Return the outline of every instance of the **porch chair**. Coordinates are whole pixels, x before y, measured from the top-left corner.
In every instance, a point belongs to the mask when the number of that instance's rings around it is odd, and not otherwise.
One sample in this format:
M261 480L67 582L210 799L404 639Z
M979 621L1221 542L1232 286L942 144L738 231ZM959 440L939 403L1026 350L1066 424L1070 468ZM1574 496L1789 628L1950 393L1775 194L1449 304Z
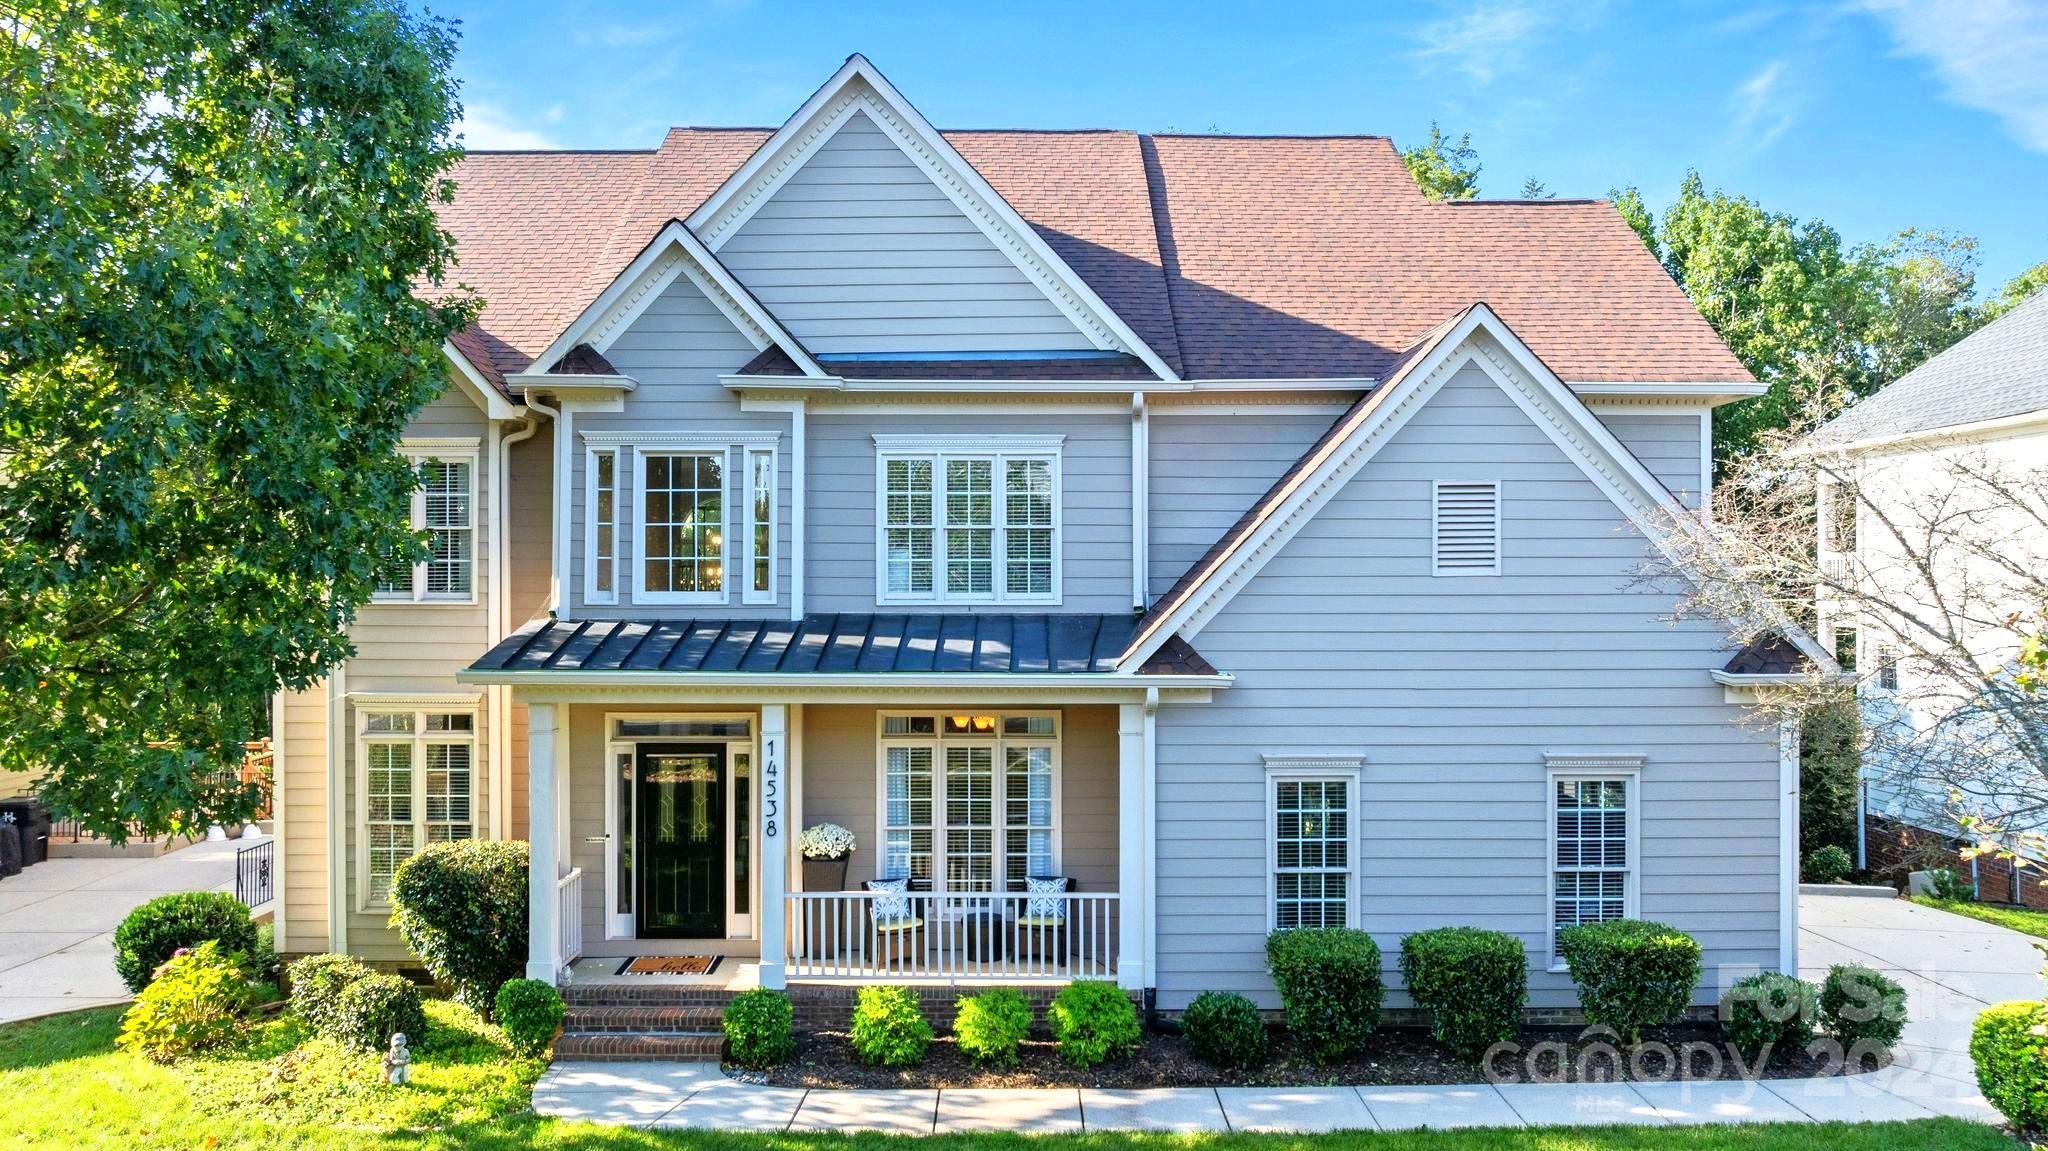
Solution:
M1020 958L1028 955L1035 959L1050 957L1057 961L1068 954L1069 930L1069 903L1060 896L1076 889L1075 881L1065 876L1035 876L1026 878L1026 898L1021 913L1011 924L1015 940L1010 954Z
M925 919L913 913L908 879L867 880L863 887L875 897L869 901L869 952L880 966L902 966L921 953L925 943Z

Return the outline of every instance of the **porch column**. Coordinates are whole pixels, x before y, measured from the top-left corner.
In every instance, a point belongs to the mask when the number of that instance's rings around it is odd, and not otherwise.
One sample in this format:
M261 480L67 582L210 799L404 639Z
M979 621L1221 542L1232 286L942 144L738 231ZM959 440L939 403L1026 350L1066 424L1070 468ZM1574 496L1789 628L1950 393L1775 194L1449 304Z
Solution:
M557 704L529 703L529 955L525 976L552 984L558 981L556 942L559 937L556 889L559 876L560 852L556 815L563 790L557 777Z
M1119 886L1119 950L1117 966L1118 985L1126 989L1142 989L1150 985L1145 934L1149 903L1147 854L1149 798L1151 774L1147 769L1145 704L1126 703L1119 705L1118 744L1119 748L1118 837Z
M789 729L787 704L763 704L761 710L761 911L757 934L760 948L759 984L765 988L780 989L786 986L785 957L786 895L790 847L789 814Z

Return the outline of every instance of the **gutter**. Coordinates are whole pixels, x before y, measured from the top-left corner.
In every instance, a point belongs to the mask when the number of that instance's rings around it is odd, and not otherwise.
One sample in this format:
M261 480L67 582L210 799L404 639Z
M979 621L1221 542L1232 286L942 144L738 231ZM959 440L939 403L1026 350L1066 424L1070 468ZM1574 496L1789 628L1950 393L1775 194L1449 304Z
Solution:
M1235 681L1231 675L1152 675L1113 673L998 673L986 674L930 673L773 673L551 670L523 671L465 668L454 675L457 683L530 686L675 687L743 686L761 688L827 688L864 687L889 689L1056 688L1107 690L1192 688L1203 689L1229 688Z

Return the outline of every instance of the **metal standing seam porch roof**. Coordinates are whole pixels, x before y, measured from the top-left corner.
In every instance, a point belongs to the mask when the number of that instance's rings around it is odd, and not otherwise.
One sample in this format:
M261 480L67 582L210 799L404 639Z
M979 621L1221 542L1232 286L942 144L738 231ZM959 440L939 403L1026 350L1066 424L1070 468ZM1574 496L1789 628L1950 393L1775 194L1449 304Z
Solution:
M1137 628L1134 616L1103 614L827 614L791 619L537 620L526 625L471 664L465 674L615 672L724 673L738 675L950 674L971 675L1111 675ZM1136 671L1143 676L1215 677L1221 673L1177 636Z

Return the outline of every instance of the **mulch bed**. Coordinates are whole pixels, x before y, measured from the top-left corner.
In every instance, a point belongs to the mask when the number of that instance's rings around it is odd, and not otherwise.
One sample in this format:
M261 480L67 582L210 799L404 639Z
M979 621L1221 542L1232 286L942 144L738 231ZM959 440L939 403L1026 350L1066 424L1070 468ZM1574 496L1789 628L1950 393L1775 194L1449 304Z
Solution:
M1196 1058L1180 1035L1148 1034L1134 1055L1091 1070L1076 1069L1059 1057L1056 1044L1040 1039L1025 1042L1016 1068L994 1069L974 1065L949 1038L934 1039L921 1065L907 1068L869 1067L858 1062L845 1032L800 1033L795 1060L765 1073L728 1069L749 1081L803 1088L1126 1088L1216 1086L1403 1085L1476 1083L1652 1081L1757 1078L1757 1069L1746 1061L1738 1065L1714 1024L1687 1024L1648 1032L1633 1059L1597 1032L1589 1036L1575 1028L1525 1028L1521 1055L1498 1055L1489 1069L1456 1058L1421 1031L1386 1029L1376 1032L1363 1053L1345 1064L1319 1065L1293 1055L1282 1032L1272 1033L1272 1060L1251 1071L1223 1071ZM1762 1078L1806 1078L1844 1073L1839 1059L1794 1052L1763 1067ZM1860 1071L1874 1071L1890 1062L1886 1057L1866 1060Z

